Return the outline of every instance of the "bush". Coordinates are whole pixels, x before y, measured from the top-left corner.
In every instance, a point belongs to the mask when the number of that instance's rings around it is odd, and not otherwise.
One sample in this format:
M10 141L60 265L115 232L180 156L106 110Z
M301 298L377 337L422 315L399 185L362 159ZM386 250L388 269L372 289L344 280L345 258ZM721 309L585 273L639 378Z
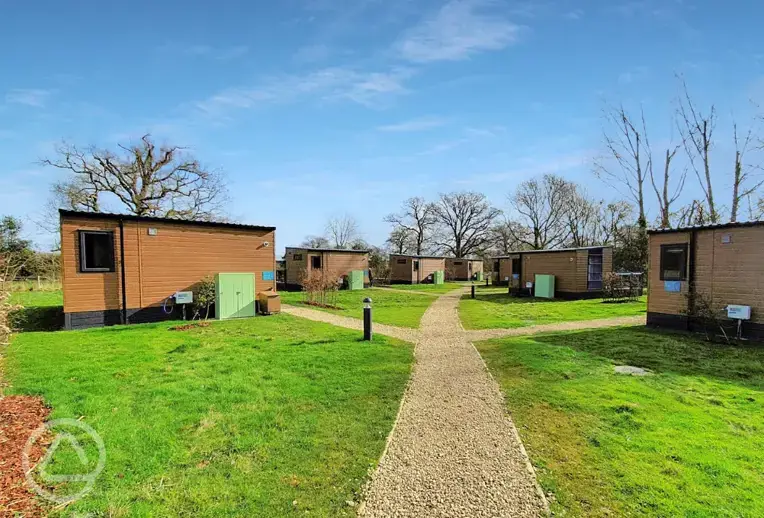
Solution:
M194 302L193 307L194 311L194 315L193 319L201 318L202 313L204 313L204 318L206 321L209 317L211 306L215 303L216 293L216 288L214 280L210 275L201 280L196 286L194 297Z
M335 271L311 270L310 272L303 275L302 281L304 297L304 301L309 304L324 306L334 306L336 301L337 293L340 287L341 282Z

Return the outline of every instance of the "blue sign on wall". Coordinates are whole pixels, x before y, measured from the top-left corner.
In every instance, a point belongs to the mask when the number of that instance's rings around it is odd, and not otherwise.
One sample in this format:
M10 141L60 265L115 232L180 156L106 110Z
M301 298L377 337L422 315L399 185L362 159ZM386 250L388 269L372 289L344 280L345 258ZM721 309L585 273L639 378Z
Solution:
M664 291L669 292L674 292L676 293L681 292L681 282L679 281L664 281Z
M263 271L262 276L262 280L267 281L273 281L274 279L274 272L272 271Z

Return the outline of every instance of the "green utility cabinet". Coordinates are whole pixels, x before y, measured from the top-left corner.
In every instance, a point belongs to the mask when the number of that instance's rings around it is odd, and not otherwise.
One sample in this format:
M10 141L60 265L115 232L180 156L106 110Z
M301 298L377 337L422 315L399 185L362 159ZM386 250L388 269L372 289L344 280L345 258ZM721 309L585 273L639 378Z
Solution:
M255 273L220 273L215 276L216 293L215 300L215 308L216 318L220 320L236 318L254 317L256 313L255 278Z
M362 290L364 287L364 272L360 270L355 271L350 271L347 276L347 282L349 290Z
M555 276L551 275L540 275L535 275L534 292L534 297L542 298L553 299L555 291Z
M444 284L444 271L436 271L434 272L433 273L433 284Z
M484 275L482 271L475 273L476 277L476 281L481 282L484 280Z

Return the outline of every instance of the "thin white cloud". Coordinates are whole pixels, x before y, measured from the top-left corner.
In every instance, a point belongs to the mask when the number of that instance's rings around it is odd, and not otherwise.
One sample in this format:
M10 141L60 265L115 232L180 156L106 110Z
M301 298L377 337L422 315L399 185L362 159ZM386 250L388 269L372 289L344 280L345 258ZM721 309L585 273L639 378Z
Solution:
M544 160L539 160L535 157L518 161L519 165L513 169L497 172L471 175L456 183L467 185L493 183L503 183L509 181L515 181L529 178L546 173L560 173L586 166L594 154L593 150L582 149L568 154L561 155Z
M218 47L202 44L192 44L188 45L176 44L168 44L160 47L159 51L164 54L197 58L202 58L223 61L228 61L245 56L249 51L249 47L242 45L223 47Z
M421 117L394 124L379 126L376 129L383 132L415 132L424 131L445 125L447 120L437 117Z
M322 44L306 45L298 49L294 56L294 60L298 63L305 64L322 62L326 60L331 55L331 50L329 46Z
M52 93L52 91L43 89L13 89L5 95L5 101L9 104L18 104L38 108L44 107Z
M407 93L404 83L412 74L411 69L399 68L384 72L362 72L348 68L332 67L301 75L288 75L270 79L260 84L248 87L229 88L195 104L196 108L209 115L216 116L225 116L229 111L254 108L272 104L301 101L309 97L321 100L347 100L370 107L376 106L393 96Z
M407 32L397 44L397 50L404 59L417 63L465 60L477 52L503 49L517 41L521 27L496 14L486 14L488 3L480 0L452 0L447 3L432 17Z

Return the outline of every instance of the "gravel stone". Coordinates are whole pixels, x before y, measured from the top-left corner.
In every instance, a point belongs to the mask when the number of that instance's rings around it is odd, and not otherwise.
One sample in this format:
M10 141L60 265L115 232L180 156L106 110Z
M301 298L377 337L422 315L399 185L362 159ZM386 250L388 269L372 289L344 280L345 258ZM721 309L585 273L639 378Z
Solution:
M629 375L640 376L647 376L653 373L643 368L632 366L614 366L614 370L616 373Z

